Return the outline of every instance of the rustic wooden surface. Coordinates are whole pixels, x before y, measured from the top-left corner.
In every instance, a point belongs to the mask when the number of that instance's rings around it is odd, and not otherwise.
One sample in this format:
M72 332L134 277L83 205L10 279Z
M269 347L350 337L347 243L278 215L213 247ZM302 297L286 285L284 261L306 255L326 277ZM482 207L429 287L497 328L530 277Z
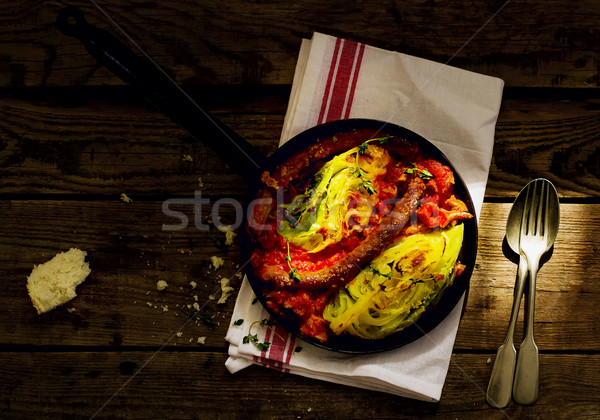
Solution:
M217 325L198 320L185 325L181 337L173 336L185 322L188 304L206 301L218 288L217 278L234 274L241 259L237 242L225 251L216 245L222 234L214 229L203 233L192 227L174 233L161 230L162 224L174 222L160 211L164 199L193 196L195 189L213 201L221 197L243 198L244 180L94 61L77 41L59 33L54 22L58 11L66 5L80 5L91 23L107 29L110 25L85 2L5 2L0 8L0 282L0 346L0 417L5 418L317 418L539 418L592 419L600 417L600 206L600 32L600 3L590 0L577 2L521 1L432 2L367 0L360 2L277 1L113 2L106 9L201 103L267 155L276 149L301 39L319 31L439 61L502 78L506 84L482 216L477 263L440 403L426 403L253 367L231 376L223 366L228 352L224 338L235 296L224 305L208 304L201 313ZM540 398L534 406L511 404L504 410L492 409L484 399L496 349L501 344L507 326L516 271L516 259L503 242L506 217L516 194L530 179L540 176L553 180L561 199L561 227L551 258L542 266L538 280L536 337L540 350ZM93 271L71 303L38 317L27 296L25 281L33 266L72 246L87 250ZM227 263L216 272L207 261L214 254L224 257ZM155 282L168 279L169 289L158 293ZM130 204L120 200L121 192L134 199ZM207 336L205 346L195 343L200 336ZM516 342L524 334L519 323ZM180 209L192 217L191 208ZM236 290L241 280L233 276Z

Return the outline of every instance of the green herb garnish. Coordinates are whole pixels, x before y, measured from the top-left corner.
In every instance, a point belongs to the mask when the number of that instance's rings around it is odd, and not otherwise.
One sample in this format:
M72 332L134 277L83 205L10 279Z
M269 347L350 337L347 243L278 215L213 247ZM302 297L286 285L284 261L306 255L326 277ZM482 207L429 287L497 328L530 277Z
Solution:
M358 154L363 155L366 151L368 147L368 143L374 142L377 141L381 144L385 144L393 137L391 136L387 136L383 137L370 139L364 142L360 145L358 147Z
M393 277L391 271L388 273L382 273L377 269L370 266L368 266L367 269L368 269L375 274L380 276L385 277L391 280Z
M366 178L366 172L359 167L358 161L358 157L360 153L360 146L359 148L359 152L355 154L355 168L350 172L362 181L358 186L358 189L363 188L367 191L370 196L376 193L376 190L374 189L372 181Z
M368 147L368 141L367 141L358 146L358 154L362 156L367 151Z
M292 258L290 254L289 243L288 241L287 243L287 256L285 257L285 261L287 264L290 270L288 273L289 278L293 280L297 283L300 283L302 279L301 278L299 274L297 269L291 265Z
M188 310L190 311L185 311L185 309L182 310L185 315L190 319L192 319L196 316L198 312L195 308L192 308Z
M401 280L402 278L393 276L391 271L388 273L383 273L379 270L373 267L369 266L366 268L375 274L386 278L390 280L394 279L397 280ZM420 283L424 283L424 280L415 280L411 278L407 279L414 284ZM381 285L382 290L385 290L385 286Z
M259 321L254 321L250 326L248 330L248 334L243 337L243 344L252 343L260 350L264 351L268 350L270 346L271 342L260 342L257 334L252 334L251 332L252 328L255 324L259 324L260 326L269 328L279 337L284 341L283 337L282 337L274 330L273 325L275 325L275 322L266 318Z
M365 171L360 168L358 162L358 156L361 156L365 154L368 148L368 144L372 142L377 141L381 144L387 143L393 136L387 136L383 137L370 139L364 142L358 146L358 151L355 155L355 166L352 172L357 178L361 179L361 182L358 186L359 189L364 188L370 196L377 192L374 188L371 180L367 179Z
M210 327L215 327L217 324L217 322L212 319L209 315L204 314L199 317L204 323Z
M417 168L416 164L412 163L413 168L408 168L403 172L406 174L413 174L413 176L417 176L426 182L436 177L427 170L428 169L423 169Z

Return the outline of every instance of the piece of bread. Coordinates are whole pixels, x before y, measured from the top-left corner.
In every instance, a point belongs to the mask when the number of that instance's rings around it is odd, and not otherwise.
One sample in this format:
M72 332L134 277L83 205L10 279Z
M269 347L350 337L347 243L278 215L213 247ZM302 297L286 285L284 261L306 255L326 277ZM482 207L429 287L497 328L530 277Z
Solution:
M47 312L67 302L76 297L75 288L84 281L91 271L88 264L84 260L87 253L76 248L71 248L69 251L60 253L47 262L39 265L35 265L27 280L27 287L29 294L34 306L39 314Z

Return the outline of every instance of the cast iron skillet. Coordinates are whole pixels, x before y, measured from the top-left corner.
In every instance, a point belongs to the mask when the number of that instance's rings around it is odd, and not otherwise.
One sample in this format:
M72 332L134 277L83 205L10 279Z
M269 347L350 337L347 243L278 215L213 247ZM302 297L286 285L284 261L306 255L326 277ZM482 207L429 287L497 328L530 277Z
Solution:
M154 105L193 137L203 143L249 181L249 202L255 197L258 190L264 187L260 180L260 174L265 170L272 171L291 157L319 139L327 138L339 133L362 129L376 130L382 135L392 135L416 142L421 150L431 157L438 160L451 168L455 176L455 192L466 204L471 214L475 215L474 207L468 191L460 175L444 155L426 139L407 129L387 122L367 119L352 119L329 122L306 130L288 141L268 159L246 141L203 109L161 70L138 56L109 33L88 24L80 10L74 7L67 7L60 12L57 21L59 28L64 34L78 38L84 45L88 52L124 81L138 90ZM276 321L293 334L319 347L343 353L373 353L403 346L426 334L446 318L467 291L475 262L477 247L477 223L474 217L463 222L465 226L463 245L459 259L467 268L444 293L438 303L427 308L416 323L383 339L375 340L360 339L344 334L333 337L324 344L300 333L298 324L267 309ZM261 290L262 281L249 270L248 277L251 285L260 302L267 308L266 299ZM241 235L242 255L248 262L254 246L244 228Z

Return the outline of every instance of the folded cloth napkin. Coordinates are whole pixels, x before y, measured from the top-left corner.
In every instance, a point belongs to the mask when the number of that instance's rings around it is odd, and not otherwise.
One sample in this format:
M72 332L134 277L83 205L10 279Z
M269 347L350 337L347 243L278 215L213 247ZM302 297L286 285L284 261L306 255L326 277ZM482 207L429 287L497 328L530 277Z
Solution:
M462 176L470 192L478 215L481 210L493 148L494 131L500 106L503 86L502 80L403 54L384 50L355 42L315 33L311 40L303 40L297 65L280 144L308 128L328 121L351 118L370 118L392 122L418 133L436 145L448 158ZM409 344L397 349L375 354L351 355L336 353L313 346L290 334L278 325L270 328L255 324L252 329L259 341L271 343L268 349L261 350L251 342L244 343L251 322L268 318L268 314L256 300L248 281L244 279L236 301L231 324L226 337L230 345L226 368L233 373L254 364L322 380L385 392L426 401L438 401L444 384L458 327L464 297L444 320L428 334ZM244 319L240 326L234 321Z

